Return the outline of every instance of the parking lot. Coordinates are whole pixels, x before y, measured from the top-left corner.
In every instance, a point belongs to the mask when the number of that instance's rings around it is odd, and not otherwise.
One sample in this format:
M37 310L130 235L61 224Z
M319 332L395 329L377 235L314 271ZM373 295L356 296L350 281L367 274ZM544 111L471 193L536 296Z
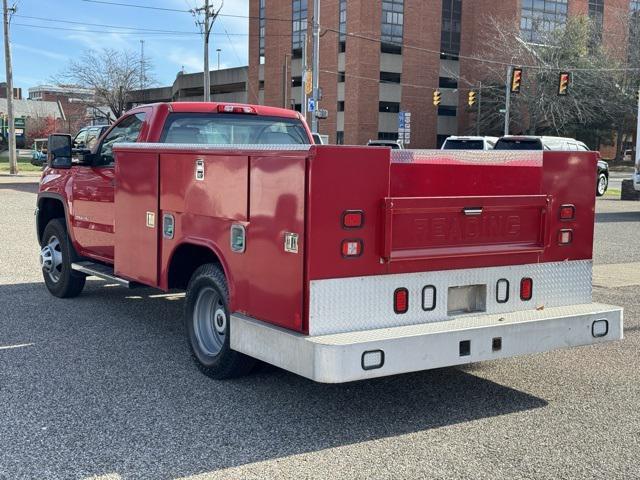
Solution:
M0 178L0 215L2 227L0 263L0 478L341 478L618 479L640 478L640 367L640 202L622 202L609 195L598 200L594 268L594 300L625 307L625 341L455 368L450 368L343 385L321 385L274 368L266 368L240 380L216 382L200 374L190 358L182 329L182 298L147 289L127 290L92 280L79 298L65 301L48 295L41 280L33 221L37 177Z

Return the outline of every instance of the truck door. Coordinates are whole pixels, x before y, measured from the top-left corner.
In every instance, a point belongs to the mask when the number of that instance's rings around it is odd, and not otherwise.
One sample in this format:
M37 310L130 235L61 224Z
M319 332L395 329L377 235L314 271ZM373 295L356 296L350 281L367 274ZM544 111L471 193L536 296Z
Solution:
M137 142L141 138L147 110L133 113L123 118L109 131L100 144L96 151L97 159L91 166L77 166L72 187L73 201L72 223L76 241L80 245L81 254L107 261L113 261L114 255L114 220L115 162L113 154L113 144L123 142Z

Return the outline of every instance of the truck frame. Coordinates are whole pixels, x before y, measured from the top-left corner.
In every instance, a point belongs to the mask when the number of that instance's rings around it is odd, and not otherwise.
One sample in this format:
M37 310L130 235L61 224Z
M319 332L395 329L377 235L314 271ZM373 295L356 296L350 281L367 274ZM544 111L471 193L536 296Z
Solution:
M126 114L101 140L84 164L73 164L65 139L50 138L49 165L42 174L36 219L45 282L52 294L66 298L81 293L86 275L96 275L129 286L144 285L164 290L186 289L184 324L194 360L205 374L220 379L244 375L258 359L319 382L338 383L617 340L623 337L622 308L593 302L591 283L595 198L594 193L596 154L588 152L394 151L384 148L313 145L308 128L296 112L252 105L185 103L146 106ZM246 122L274 122L267 142L254 144L229 144L187 140L187 136L221 135L217 121L236 131ZM114 165L97 165L112 131L136 116L143 117L135 137L113 145ZM167 141L176 118L187 123L193 117L192 127L180 127L180 142ZM307 136L301 141L277 145L276 139L289 139L288 127ZM193 133L204 117L209 124Z

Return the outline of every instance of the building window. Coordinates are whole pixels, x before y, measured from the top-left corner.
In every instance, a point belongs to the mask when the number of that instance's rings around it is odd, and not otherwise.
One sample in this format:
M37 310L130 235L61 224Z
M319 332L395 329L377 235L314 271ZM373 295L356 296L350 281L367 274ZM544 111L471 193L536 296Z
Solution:
M443 0L442 5L441 47L442 52L449 55L457 56L460 50L461 14L461 0Z
M266 27L265 10L265 4L266 0L259 0L259 58L260 64L265 64L265 31Z
M594 41L598 43L601 41L602 37L603 22L604 10L604 0L589 0L588 11L589 17L593 23L594 27Z
M439 88L445 88L454 89L458 88L458 80L454 78L444 77L439 77Z
M302 50L304 46L304 40L307 29L307 0L292 0L293 15L292 30L292 58L302 58Z
M457 112L457 107L455 106L444 106L442 105L438 107L438 116L456 116Z
M381 71L380 74L380 81L384 83L391 83L400 84L401 82L401 74L399 73L391 72L387 72Z
M336 134L336 143L339 145L343 145L344 143L344 131L337 131Z
M345 82L345 78L346 76L345 72L338 72L338 83L343 83Z
M298 87L302 86L302 76L295 76L291 78L292 86L293 87Z
M396 141L398 138L398 133L396 132L378 132L378 140L389 140Z
M264 80L260 80L259 83L259 90L264 90L265 83Z
M402 50L403 32L404 0L383 0L382 5L382 18L381 41L381 51L385 53L390 53L401 54Z
M343 101L338 101L337 104L337 111L340 112L344 112L345 102Z
M384 113L398 113L400 110L400 103L398 102L385 102L381 101L380 103L379 101L379 112Z
M522 0L521 25L520 23L521 37L525 40L531 42L543 42L545 34L565 25L567 18L567 0Z
M346 33L347 25L346 21L347 9L347 0L339 0L339 52L346 52Z

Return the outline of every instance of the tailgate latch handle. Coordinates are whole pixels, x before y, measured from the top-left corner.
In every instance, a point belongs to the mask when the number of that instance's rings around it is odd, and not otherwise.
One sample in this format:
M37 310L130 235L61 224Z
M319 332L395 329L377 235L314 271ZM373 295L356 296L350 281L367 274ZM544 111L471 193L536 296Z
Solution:
M483 213L483 208L481 207L467 207L463 209L463 212L465 216L479 216Z

